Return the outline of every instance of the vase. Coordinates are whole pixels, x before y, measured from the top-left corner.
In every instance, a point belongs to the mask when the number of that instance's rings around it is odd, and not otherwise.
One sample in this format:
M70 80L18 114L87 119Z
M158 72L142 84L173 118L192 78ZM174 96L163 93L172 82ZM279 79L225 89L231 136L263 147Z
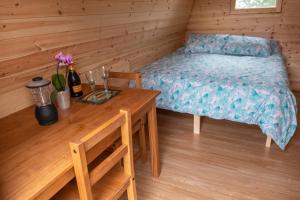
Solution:
M64 110L70 108L70 93L68 89L67 90L67 87L65 91L61 91L57 93L57 103L60 109Z

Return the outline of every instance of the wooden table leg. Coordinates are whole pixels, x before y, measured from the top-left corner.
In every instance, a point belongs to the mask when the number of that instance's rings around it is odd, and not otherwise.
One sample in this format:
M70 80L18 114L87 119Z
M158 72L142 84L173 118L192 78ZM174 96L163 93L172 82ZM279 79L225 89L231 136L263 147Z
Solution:
M155 101L148 113L148 121L149 135L149 139L151 155L152 174L155 177L159 177L161 169L160 169L159 150L158 138L157 127L157 121L156 108Z

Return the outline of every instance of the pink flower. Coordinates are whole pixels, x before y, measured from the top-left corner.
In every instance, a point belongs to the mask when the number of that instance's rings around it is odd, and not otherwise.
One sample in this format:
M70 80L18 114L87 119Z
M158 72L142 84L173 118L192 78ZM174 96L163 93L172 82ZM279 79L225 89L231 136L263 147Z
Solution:
M62 61L64 57L64 54L61 52L59 52L55 57L56 60L58 61Z
M73 59L71 55L65 55L61 52L59 52L55 57L55 58L59 63L63 63L67 65L69 65L73 63Z
M65 58L64 63L69 65L73 63L73 59L71 55L67 55L63 58Z

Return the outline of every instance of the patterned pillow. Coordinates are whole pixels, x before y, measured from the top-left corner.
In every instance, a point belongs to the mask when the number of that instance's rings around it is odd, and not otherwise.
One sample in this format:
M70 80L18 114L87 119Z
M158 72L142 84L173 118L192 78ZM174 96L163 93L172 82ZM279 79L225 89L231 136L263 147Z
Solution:
M215 34L208 35L204 35L192 33L190 33L188 39L187 44L185 49L185 53L205 53L218 54L222 54L224 45L225 45L228 39L229 35Z
M260 57L267 57L271 55L272 51L271 47L270 40L262 38L256 37L240 36L234 35L230 35L227 42L226 43L223 48L223 52L221 53L228 55L251 56Z

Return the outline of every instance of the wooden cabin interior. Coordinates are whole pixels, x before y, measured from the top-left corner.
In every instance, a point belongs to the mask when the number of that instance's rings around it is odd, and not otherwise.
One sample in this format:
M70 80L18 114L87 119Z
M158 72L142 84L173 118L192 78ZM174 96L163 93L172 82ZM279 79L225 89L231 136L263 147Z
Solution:
M35 199L79 199L83 200L100 199L158 200L191 199L274 199L295 200L300 199L300 140L297 111L300 98L300 0L42 0L0 0L0 199L20 200Z

